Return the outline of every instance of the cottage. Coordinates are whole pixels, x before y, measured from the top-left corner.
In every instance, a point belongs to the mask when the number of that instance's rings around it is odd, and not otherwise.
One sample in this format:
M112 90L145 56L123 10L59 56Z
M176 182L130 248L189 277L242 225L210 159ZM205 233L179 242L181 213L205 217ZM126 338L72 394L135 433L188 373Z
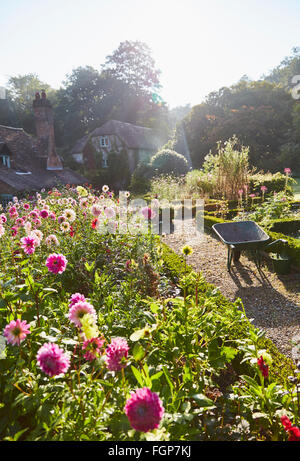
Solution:
M110 152L120 153L126 151L128 156L128 160L130 172L133 172L139 162L147 162L152 155L156 153L163 143L150 128L134 125L130 123L121 122L116 120L110 120L100 127L95 129L89 134L78 140L71 152L73 158L76 162L86 165L88 169L101 168L107 168L109 156ZM95 155L95 152L99 154L100 162Z
M40 190L42 187L46 189L65 184L83 184L88 180L69 169L64 168L61 159L56 151L55 144L53 117L53 109L44 91L40 94L36 93L33 105L37 137L32 136L27 133L21 128L15 128L0 125L0 199L7 198L18 193Z

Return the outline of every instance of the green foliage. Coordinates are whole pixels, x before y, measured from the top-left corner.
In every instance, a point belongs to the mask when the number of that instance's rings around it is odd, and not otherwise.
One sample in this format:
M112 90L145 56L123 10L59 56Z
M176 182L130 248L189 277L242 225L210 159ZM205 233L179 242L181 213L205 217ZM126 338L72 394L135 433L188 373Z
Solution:
M153 169L153 170L156 175L167 174L172 174L178 176L187 173L188 167L187 161L184 156L172 150L168 149L163 149L157 153L151 158L150 165Z
M282 354L278 350L272 341L261 335L256 346L260 349L265 349L272 355L273 361L272 375L281 383L285 383L291 374L293 367L292 361ZM173 280L177 281L187 273L191 275L194 280L198 279L191 266L186 266L183 257L182 258L171 250L167 245L162 244L163 252L162 257L166 268ZM229 318L239 305L229 302L212 284L206 283L202 277L198 283L198 288L200 293L215 293L213 298L214 304L214 313L221 312L224 316ZM232 323L227 333L231 339L244 339L248 337L249 331L254 333L255 329L251 323L246 320L244 324ZM220 219L211 217L212 218L205 217L205 224L210 227L214 224L219 223L224 221Z
M188 172L185 178L186 183L187 193L191 194L194 196L199 196L203 197L207 196L210 197L214 196L214 193L216 189L217 177L210 172L206 172L201 170L193 169L192 171Z
M268 173L258 173L254 174L249 177L249 184L251 192L261 194L261 186L266 186L267 188L266 194L271 194L285 191L287 195L292 195L292 185L296 183L296 182L292 177L288 177L284 174L279 172L274 173L276 174Z
M167 175L156 176L151 179L150 186L150 191L153 197L157 195L161 201L164 199L170 201L183 198L187 198L184 195L185 190L184 185L184 180L175 176L165 174Z
M289 217L291 213L290 210L291 206L284 192L281 192L277 194L269 197L262 203L254 208L254 210L249 213L244 214L243 219L252 220L262 225L267 228L271 225L273 220L281 218L281 219ZM236 218L239 219L239 216Z
M278 171L292 164L292 157L285 156L283 165L282 149L287 140L296 137L297 128L293 126L293 108L297 103L286 90L274 84L263 81L248 81L243 80L230 87L224 87L217 91L209 94L204 102L193 107L189 114L184 118L184 126L194 168L202 168L205 157L210 150L215 154L218 141L224 142L229 139L235 134L244 145L249 147L249 161L251 165L263 170Z
M150 178L152 177L153 171L149 164L140 163L132 174L129 189L136 194L143 194L149 191L151 186L150 185Z

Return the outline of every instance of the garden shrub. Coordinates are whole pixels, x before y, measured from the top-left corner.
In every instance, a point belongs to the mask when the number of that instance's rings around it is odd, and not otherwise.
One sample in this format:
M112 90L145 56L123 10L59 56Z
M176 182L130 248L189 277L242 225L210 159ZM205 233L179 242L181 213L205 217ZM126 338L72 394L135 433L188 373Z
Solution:
M130 191L136 194L144 194L149 191L150 191L150 178L151 178L153 174L153 170L152 169L148 164L140 163L132 174L130 183L129 188Z
M274 174L270 173L258 173L254 174L249 177L249 181L250 191L254 193L261 194L261 187L263 186L267 187L266 194L273 194L274 192L278 193L286 190L287 195L293 196L292 185L297 182L289 176L288 177L282 173L278 172Z
M165 149L158 152L152 157L150 161L150 165L153 169L155 175L168 174L172 174L178 176L186 174L188 170L188 165L187 161L184 156L172 150L168 149Z

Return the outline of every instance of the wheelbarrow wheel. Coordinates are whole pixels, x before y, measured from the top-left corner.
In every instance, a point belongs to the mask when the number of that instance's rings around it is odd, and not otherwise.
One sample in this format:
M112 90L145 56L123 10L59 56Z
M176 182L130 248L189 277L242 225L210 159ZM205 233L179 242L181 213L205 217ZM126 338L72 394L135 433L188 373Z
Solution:
M241 255L241 251L237 250L234 250L233 253L233 258L234 262L235 262L239 261Z

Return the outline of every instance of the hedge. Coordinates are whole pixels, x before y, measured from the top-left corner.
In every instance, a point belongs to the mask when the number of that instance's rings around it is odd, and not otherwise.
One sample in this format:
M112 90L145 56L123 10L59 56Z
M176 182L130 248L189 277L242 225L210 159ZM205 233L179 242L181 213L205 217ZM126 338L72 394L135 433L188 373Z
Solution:
M292 360L281 353L270 339L263 337L259 339L258 347L261 349L265 349L271 354L273 361L272 366L270 370L270 374L278 383L283 384L287 383L288 378L293 372L295 366ZM169 247L165 243L161 242L162 250L162 257L166 271L173 281L177 283L182 276L188 273L194 272L193 268L189 265L185 265L184 259L177 254ZM228 337L233 340L244 339L249 336L249 330L253 330L256 328L249 322L249 328L246 330L239 325L233 325L228 332ZM222 293L217 293L215 308L223 314L233 309L234 309L234 303L230 302ZM202 277L200 284L200 292L204 294L216 289L216 288L213 284L207 283Z

